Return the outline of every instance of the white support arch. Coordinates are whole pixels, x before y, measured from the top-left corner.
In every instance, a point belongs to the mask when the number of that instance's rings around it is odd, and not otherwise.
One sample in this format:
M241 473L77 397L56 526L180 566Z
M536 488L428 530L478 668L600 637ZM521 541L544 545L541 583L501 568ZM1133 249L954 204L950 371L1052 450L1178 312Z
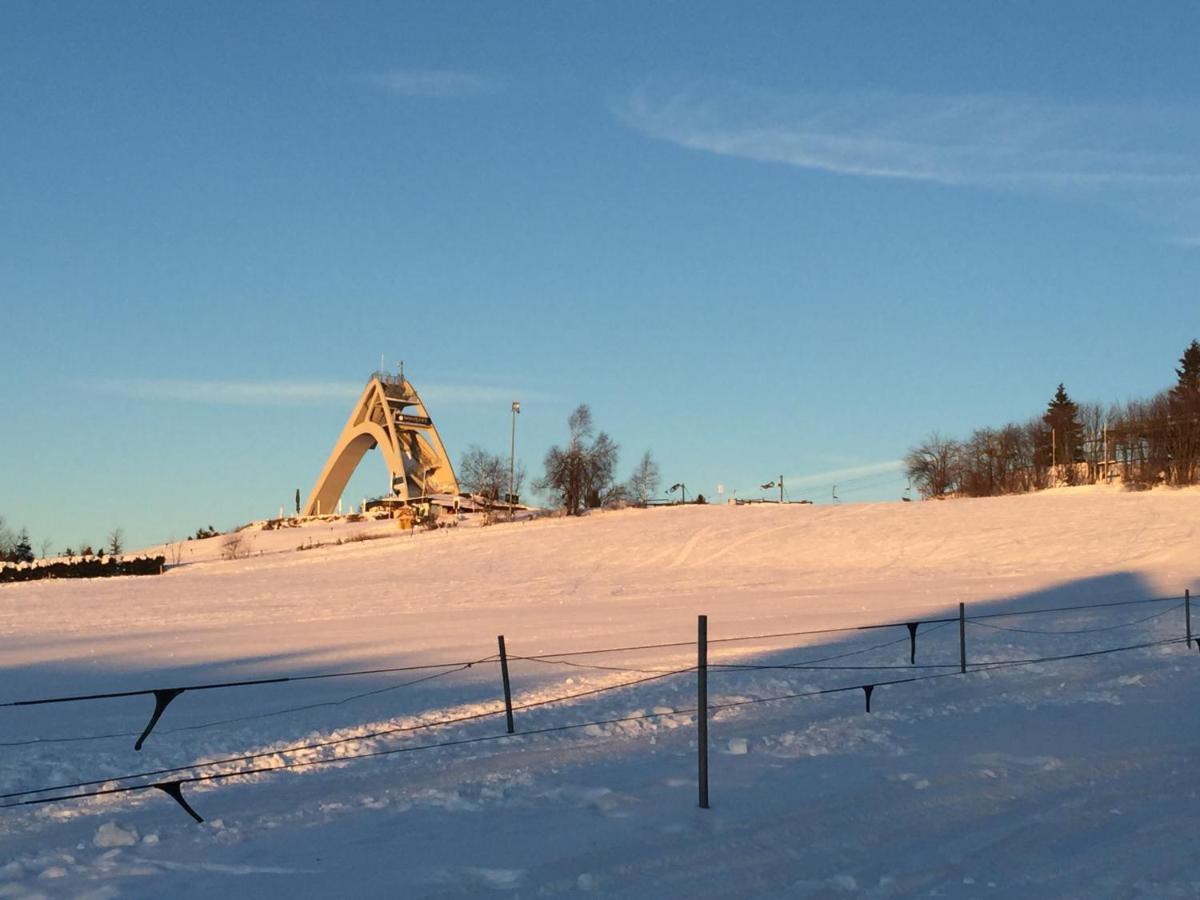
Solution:
M392 497L404 503L439 494L458 495L459 489L453 468L435 426L417 392L404 377L377 372L369 380L316 482L304 508L304 515L310 516L333 512L346 486L365 453L378 446L391 475Z

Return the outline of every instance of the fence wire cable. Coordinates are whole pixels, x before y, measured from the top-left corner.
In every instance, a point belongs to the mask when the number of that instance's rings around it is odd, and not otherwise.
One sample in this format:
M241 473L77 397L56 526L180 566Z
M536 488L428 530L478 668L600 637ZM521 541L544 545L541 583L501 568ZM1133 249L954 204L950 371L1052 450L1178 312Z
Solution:
M152 695L159 691L172 690L187 692L329 679L459 667L469 667L478 663L472 661L453 662L323 673L206 683L168 688L152 688L44 698L0 702L0 708L18 707ZM497 661L498 657L492 656L482 662Z
M166 690L186 692L393 673L434 669L446 669L477 664L475 662L458 661L411 666L393 667L206 683L168 688L151 688L0 702L0 708L6 708L151 695ZM710 639L709 644L740 642L905 627L909 622L890 622L798 631ZM1174 596L1009 612L987 613L967 617L969 621L1162 602L1181 601L1182 597ZM656 649L694 647L694 640L531 655L522 658L531 661ZM909 620L924 625L938 625L958 622L958 617ZM482 662L494 662L498 659L493 656Z
M1183 601L1183 596L1169 596L1171 597L1148 598L1092 604L1086 604L1027 610L977 614L967 617L967 622L985 619L1002 618L1072 611L1086 610L1177 601Z
M199 762L186 765L86 781L0 794L0 799L8 799L55 790L68 790L111 782L153 777L242 762L274 756L319 749L403 733L407 733L463 723L506 714L505 707L433 722L390 728L346 738L339 738L307 744ZM695 666L618 684L591 689L571 694L512 706L514 713L604 693L694 671Z
M675 670L635 668L611 666L596 664L579 663L565 660L533 658L509 655L507 659L511 662L515 660L536 663L546 665L553 665L564 666L581 669L598 670L634 674L666 674Z
M1112 631L1135 626L1161 617L1184 608L1184 604L1180 603L1174 606L1148 616L1131 621L1107 626L1084 629L1048 630L1029 629L983 622L973 621L968 617L968 622L981 627L1002 631L1026 634L1051 636L1060 635L1076 635L1089 634Z
M1023 659L988 661L970 664L969 671L984 671L1040 664L1050 662L1087 658L1125 651L1150 648L1188 642L1196 638L1185 638L1164 639L1119 647L1052 656Z
M506 734L480 736L407 747L391 748L343 757L302 762L284 763L233 772L201 775L178 779L177 784L209 782L291 769L342 764L360 760L433 749L453 747L580 729L594 726L616 724L675 715L695 714L699 709L693 707L670 712L646 713L610 719L545 727ZM155 784L139 784L51 797L30 799L0 804L0 809L57 802L153 789ZM69 789L64 787L43 790ZM32 791L26 793L41 793L45 791Z
M339 706L357 700L386 693L434 680L467 670L473 665L493 660L489 658L455 668L438 672L419 678L348 696L338 699L285 708L263 713L253 714L160 730L156 733L163 736L178 733L187 732L243 722L261 720L287 714L319 708ZM132 731L107 734L53 738L33 738L25 740L0 742L0 747L14 747L47 744L89 742L106 739L136 737L142 732Z
M359 760L434 749L461 746L551 733L596 726L650 719L671 715L686 715L700 712L698 707L658 713L653 712L602 720L546 727L507 734L478 736L409 747L390 748L329 759L283 763L230 772L191 776L175 780L177 785L210 782L292 769L341 764ZM965 672L944 672L876 682L871 687L892 686L1045 662L1074 659L1180 643L1188 638L1174 638L1089 652L1027 660L1013 660L982 664ZM858 684L708 705L705 709L708 713L752 705L862 690L864 686ZM0 808L36 805L154 789L155 783L121 786L93 791L22 800L0 804ZM134 776L129 776L2 795L0 799L9 799L56 790L66 790L164 773L157 772ZM567 698L527 704L524 708L558 702ZM177 772L200 767L194 766L167 771ZM576 697L598 692L590 691ZM650 681L663 676L641 680ZM677 674L693 670L680 670Z
M965 672L953 671L914 676L906 678L872 682L870 687L878 687L902 684L1020 667L1049 662L1069 660L1181 643L1188 638L1173 638L1139 644L1066 655L1019 660L1009 660L971 664ZM710 711L784 700L862 690L866 685L857 684L848 686L841 686L760 698L755 698L708 706Z
M727 664L717 663L709 665L709 669L728 670L813 669L886 669L894 666L846 666L822 666L818 664L865 654L900 644L906 644L911 640L907 634L899 638L868 647L812 659L788 663L770 665L746 664ZM925 636L946 627L959 620L955 619L931 627L924 632ZM947 666L934 666L907 664L893 667L901 669L926 668L942 668ZM960 664L954 663L956 667Z
M751 635L709 639L709 645L722 643L743 642L780 638L819 635L906 627L909 622L893 622L889 623L857 625L789 632ZM695 640L666 643L540 654L520 657L525 660L532 661L550 660L571 657L680 647L695 648ZM911 620L923 625L939 625L958 622L958 617ZM906 636L901 640L909 640Z

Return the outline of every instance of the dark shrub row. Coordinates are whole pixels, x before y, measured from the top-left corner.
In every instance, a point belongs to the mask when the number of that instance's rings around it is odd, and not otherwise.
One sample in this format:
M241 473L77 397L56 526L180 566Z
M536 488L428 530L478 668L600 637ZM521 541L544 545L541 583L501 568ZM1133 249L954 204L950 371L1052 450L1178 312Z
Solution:
M0 564L0 582L27 581L50 578L90 578L135 575L161 575L165 565L165 556L151 557L123 558L109 557L105 558L91 557L68 561L58 561L29 564Z

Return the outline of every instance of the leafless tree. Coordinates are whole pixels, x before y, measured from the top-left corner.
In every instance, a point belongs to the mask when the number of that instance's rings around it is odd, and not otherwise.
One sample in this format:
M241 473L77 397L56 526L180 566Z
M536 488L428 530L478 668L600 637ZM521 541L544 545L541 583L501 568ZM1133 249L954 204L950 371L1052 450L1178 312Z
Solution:
M221 558L227 560L234 560L248 556L250 551L244 539L244 535L234 532L225 537L221 544Z
M605 432L600 432L592 438L594 431L590 409L586 404L580 404L568 419L569 441L565 448L551 447L545 455L543 476L536 484L537 489L549 492L555 496L569 515L578 515L583 509L601 506L609 499L614 485L614 477L619 447Z
M657 491L661 480L659 466L652 456L651 452L647 449L627 483L627 491L633 503L644 507Z
M0 515L0 562L7 561L11 561L15 554L15 550L17 539L15 534L6 526L4 518Z
M955 465L960 448L957 442L943 438L935 431L921 444L911 449L905 459L905 469L907 475L917 487L922 496L926 498L936 498L944 496L956 486Z
M479 446L471 445L462 455L459 470L459 481L467 492L481 497L491 503L497 502L505 491L508 480L508 462L498 455L490 453Z

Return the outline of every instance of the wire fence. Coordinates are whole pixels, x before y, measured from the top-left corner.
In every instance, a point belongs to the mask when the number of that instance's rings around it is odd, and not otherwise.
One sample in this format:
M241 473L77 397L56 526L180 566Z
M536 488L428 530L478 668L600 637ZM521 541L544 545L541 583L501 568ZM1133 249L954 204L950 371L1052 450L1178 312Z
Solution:
M247 753L117 775L47 785L0 793L0 810L156 790L166 793L197 821L204 821L181 793L184 786L297 769L339 765L388 756L517 739L531 736L676 716L696 716L699 737L700 806L707 807L707 724L710 714L740 707L863 691L865 712L870 713L873 693L880 688L1184 644L1192 645L1190 589L1181 595L966 615L966 605L959 603L959 615L709 639L706 617L700 616L697 641L678 641L528 655L508 654L503 636L498 638L499 653L473 660L328 672L1 701L0 709L93 702L138 696L153 696L156 705L144 730L2 742L0 746L81 742L138 735L134 750L140 750L169 704L184 693L401 673L426 672L420 677L339 698L178 727L164 733L188 732L334 706L444 678L479 666L498 665L503 673L503 702L497 701L489 709ZM698 691L695 706L515 730L513 714L562 705L688 674L695 675ZM968 661L967 628L978 634L1057 638L1081 636L1139 627L1183 610L1183 635L1068 653ZM906 633L892 640L815 657L767 663L708 662L709 646L903 628ZM756 672L892 673L901 669L917 674L710 703L707 692L708 675L727 676ZM507 669L510 661L640 675L620 682L514 705ZM506 717L505 733L453 738L414 745L363 750L326 757L278 761L280 757L330 750L374 740L399 737L494 719ZM1040 629L998 624L994 620L1085 612L1163 604L1153 613L1125 621L1086 628ZM578 662L577 658L695 647L697 665L671 668L646 668ZM917 663L918 634L925 637L958 623L959 660ZM847 663L838 662L908 643L909 662Z

